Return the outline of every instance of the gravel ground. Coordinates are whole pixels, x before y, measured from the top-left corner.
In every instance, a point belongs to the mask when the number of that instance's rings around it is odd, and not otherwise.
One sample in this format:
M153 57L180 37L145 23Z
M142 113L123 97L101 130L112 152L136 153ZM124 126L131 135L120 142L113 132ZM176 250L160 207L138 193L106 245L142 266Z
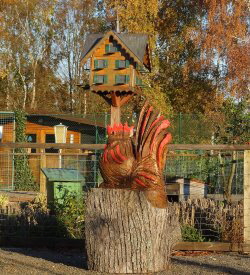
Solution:
M66 274L79 275L83 274L92 275L101 274L101 273L89 271L86 270L86 260L80 251L73 250L63 251L55 251L44 249L11 248L10 248L0 248L0 274L5 275L20 274L24 275L35 274L39 275L46 274ZM168 275L178 274L183 275L204 274L238 274L243 275L250 274L250 255L242 255L236 253L210 254L205 255L195 254L197 256L173 256L171 271L165 271L154 274L161 275Z

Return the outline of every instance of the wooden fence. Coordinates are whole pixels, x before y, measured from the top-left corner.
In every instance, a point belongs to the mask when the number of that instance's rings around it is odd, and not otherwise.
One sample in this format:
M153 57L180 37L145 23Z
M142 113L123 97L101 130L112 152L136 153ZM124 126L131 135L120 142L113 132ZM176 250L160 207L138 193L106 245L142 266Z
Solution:
M190 242L185 240L177 244L174 249L177 250L190 250L225 251L244 252L249 251L250 245L243 242L243 202L234 203L230 205L209 199L196 199L184 201L174 205L182 227L189 226L192 228L201 226L206 232L201 234L207 238L200 242L194 241ZM19 203L7 203L9 204L0 209L0 221L2 232L0 240L0 245L7 245L37 247L43 246L55 248L75 248L84 249L83 246L84 239L67 239L48 235L47 228L51 229L54 219L47 217L47 223L41 226L36 219L37 213L31 211L33 208L31 203L29 211L21 210ZM29 235L30 227L35 224L39 229L39 236ZM219 242L216 238L216 234L221 236ZM22 232L23 237L20 237L20 232Z
M243 213L243 218L239 223L238 227L243 228L243 238L236 241L238 244L243 242L244 246L250 251L250 144L238 145L226 145L222 144L218 145L198 144L170 144L168 147L169 151L184 150L197 150L230 151L244 151L244 196L242 206L240 206L235 210L230 210L235 211L239 213ZM44 149L52 148L55 149L63 149L90 150L104 150L104 144L52 144L18 143L0 143L0 148L14 149L17 148L41 148L41 154L43 155ZM45 191L44 186L40 191ZM211 210L211 214L212 212L215 216L215 212ZM191 219L190 222L196 222ZM191 217L192 217L192 212L190 213ZM212 207L211 205L208 207Z
M53 143L16 143L9 142L5 143L0 143L0 148L13 148L11 149L20 148L30 148L51 149L71 149L94 150L103 150L105 146L105 144L75 144ZM250 150L250 146L249 144L237 145L232 145L218 144L214 145L206 144L169 144L168 147L169 150L218 150L237 151Z

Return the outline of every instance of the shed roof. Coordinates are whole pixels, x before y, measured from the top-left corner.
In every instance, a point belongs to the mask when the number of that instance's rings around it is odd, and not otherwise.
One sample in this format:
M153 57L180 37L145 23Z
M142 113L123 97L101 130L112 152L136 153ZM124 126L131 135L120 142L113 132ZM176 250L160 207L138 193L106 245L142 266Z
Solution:
M145 55L147 51L148 41L148 35L146 34L121 33L113 32L115 31L111 31L105 34L103 33L90 34L86 37L86 41L84 47L84 49L82 55L82 59L84 59L88 54L107 34L111 36L112 34L120 39L125 46L137 57L139 61L143 64L144 59L144 55Z
M51 114L29 114L31 115L27 115L27 117L28 119L37 118L37 119L41 117L50 117L59 120L67 120L65 121L73 122L81 124L96 126L103 128L105 128L105 127L104 123L101 123L97 121L93 121L85 118L74 116L69 115Z
M64 182L72 182L77 181L79 182L84 180L84 178L82 174L77 170L71 169L51 168L41 168L42 171L45 175L48 181L57 182L59 181Z

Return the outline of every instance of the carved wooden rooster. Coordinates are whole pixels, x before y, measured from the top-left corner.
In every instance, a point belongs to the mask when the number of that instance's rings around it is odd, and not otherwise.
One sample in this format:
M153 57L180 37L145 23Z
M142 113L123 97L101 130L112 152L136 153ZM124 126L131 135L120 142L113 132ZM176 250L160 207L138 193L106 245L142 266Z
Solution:
M163 208L167 206L167 202L164 182L163 177L163 170L165 165L167 145L171 139L171 134L166 131L170 124L169 121L164 119L164 117L159 115L159 111L154 110L147 101L142 108L134 135L133 132L133 127L130 127L126 124L115 125L112 127L108 126L107 130L108 134L108 142L100 161L100 168L104 181L100 187L105 188L121 188L139 190L143 190L149 202L156 207Z

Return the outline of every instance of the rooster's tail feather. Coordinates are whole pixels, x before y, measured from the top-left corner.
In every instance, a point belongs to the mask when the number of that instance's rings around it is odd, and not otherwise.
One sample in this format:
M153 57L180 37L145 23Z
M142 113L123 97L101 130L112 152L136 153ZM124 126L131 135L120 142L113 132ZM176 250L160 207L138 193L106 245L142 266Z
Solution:
M170 126L170 122L167 120L165 120L163 116L160 116L159 112L153 109L153 107L146 101L143 107L137 124L136 131L135 141L136 147L136 152L138 157L144 157L149 154L156 158L157 160L158 167L162 169L165 163L165 157L167 148L166 146L171 140L171 134L167 132L167 128Z

